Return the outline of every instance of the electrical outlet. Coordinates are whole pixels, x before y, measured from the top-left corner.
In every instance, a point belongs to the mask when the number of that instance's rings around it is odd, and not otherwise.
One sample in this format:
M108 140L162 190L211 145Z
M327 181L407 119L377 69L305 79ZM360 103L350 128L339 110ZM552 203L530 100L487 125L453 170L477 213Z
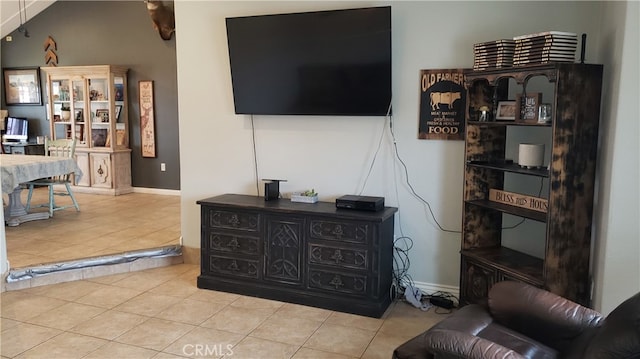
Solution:
M6 41L8 42L12 42L12 36L6 36Z
M160 169L162 172L166 171L166 163L161 163Z

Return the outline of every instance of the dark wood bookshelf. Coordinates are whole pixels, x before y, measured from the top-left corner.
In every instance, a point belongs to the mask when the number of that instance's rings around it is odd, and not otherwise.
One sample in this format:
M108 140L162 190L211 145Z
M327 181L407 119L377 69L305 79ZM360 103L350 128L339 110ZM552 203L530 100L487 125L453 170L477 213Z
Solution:
M478 161L474 161L472 160L468 162L468 166L483 168L527 175L542 177L549 177L549 170L546 168L526 168L514 163L502 163L498 162Z
M465 202L478 206L486 208L521 217L545 223L547 220L547 214L545 213L532 210L509 205L505 204L482 199L483 200L475 200L467 201Z
M507 280L521 281L541 287L573 301L587 306L591 305L590 259L594 188L603 69L603 65L566 63L546 64L465 72L467 99L464 174L463 222L462 226L460 296L460 303L485 303L489 288L498 281ZM479 110L486 107L492 112L500 102L507 100L515 93L527 93L534 90L526 87L530 79L544 77L550 86L544 86L545 102L553 104L551 123L508 121L477 121ZM539 212L489 200L489 191L493 189L509 192L515 181L526 181L527 177L538 178L547 183L546 192L536 196L546 199L548 203L547 213ZM506 158L507 144L515 134L520 142L526 142L529 128L544 128L550 131L536 131L535 141L545 142L550 152L548 168L524 168ZM532 241L528 244L543 250L542 259L503 246L503 213L539 222L544 226L543 230L522 234L523 240ZM540 140L540 132L549 137ZM515 131L506 131L515 126ZM519 176L507 176L514 173Z
M469 257L474 259L483 264L494 267L499 270L537 285L542 286L544 282L543 275L543 267L544 263L542 259L530 255L505 247L493 247L491 248L480 248L467 250L463 250L461 253Z

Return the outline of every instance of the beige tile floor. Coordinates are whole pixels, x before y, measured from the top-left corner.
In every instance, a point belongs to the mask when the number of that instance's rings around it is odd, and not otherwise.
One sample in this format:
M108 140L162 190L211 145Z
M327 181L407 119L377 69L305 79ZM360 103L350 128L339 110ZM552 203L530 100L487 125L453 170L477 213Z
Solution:
M381 320L298 305L196 288L199 266L189 264L179 264L166 267L6 292L0 294L1 314L0 352L3 358L223 358L230 359L253 358L390 358L395 347L430 327L447 316L432 311L422 312L403 302L393 302Z
M53 217L45 220L26 222L14 227L5 227L8 257L11 269L45 263L56 262L164 246L179 243L180 233L180 196L137 193L116 196L74 193L80 207L80 213L73 208L56 211ZM46 187L35 190L32 204L47 203L48 197ZM71 204L71 198L56 196L56 204ZM21 197L26 204L27 191L23 189ZM33 211L46 211L46 208L38 208Z

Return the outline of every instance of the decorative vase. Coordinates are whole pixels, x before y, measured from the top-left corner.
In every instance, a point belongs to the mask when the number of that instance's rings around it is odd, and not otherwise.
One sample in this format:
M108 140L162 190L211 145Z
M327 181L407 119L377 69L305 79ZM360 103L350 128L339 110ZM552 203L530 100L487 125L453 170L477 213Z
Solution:
M69 121L71 116L71 113L72 112L63 110L62 112L61 110L61 117L63 121Z

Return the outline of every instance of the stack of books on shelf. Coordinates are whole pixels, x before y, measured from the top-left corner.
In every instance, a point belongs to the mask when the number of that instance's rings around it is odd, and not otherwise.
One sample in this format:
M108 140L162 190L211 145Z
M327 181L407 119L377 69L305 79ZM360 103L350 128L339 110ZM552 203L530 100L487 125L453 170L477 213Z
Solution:
M568 32L552 31L551 31L518 36L514 37L515 45L515 53L513 57L513 66L536 64L540 64L554 62L575 62L575 54L577 47L577 34Z
M500 39L502 40L497 40L479 43L474 44L474 70L482 70L494 68L511 67L513 66L513 60L515 44L515 41L511 39Z

